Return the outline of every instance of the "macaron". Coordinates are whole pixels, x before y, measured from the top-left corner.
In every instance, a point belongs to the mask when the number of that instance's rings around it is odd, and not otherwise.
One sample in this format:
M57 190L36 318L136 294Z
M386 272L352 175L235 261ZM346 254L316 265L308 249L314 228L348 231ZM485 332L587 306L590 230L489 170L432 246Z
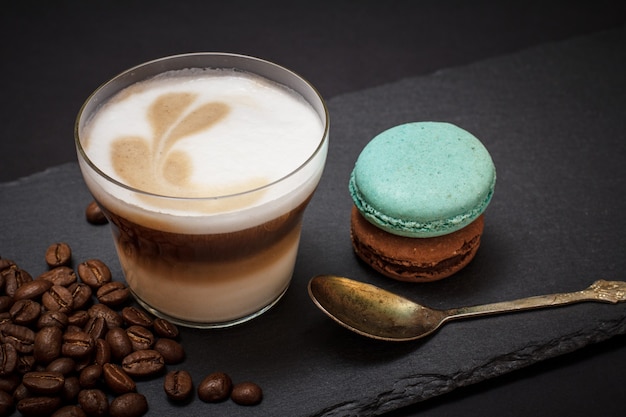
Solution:
M374 137L359 154L350 178L349 189L354 205L351 221L351 238L355 252L366 262L387 276L406 281L432 281L450 276L468 264L477 252L483 230L483 215L493 196L496 179L495 165L487 149L474 135L455 125L443 122L414 122L393 127Z

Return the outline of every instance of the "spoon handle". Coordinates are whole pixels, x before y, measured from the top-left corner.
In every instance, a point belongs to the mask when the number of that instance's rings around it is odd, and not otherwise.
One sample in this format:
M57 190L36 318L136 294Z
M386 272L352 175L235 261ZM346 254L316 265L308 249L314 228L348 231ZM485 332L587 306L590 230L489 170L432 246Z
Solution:
M445 311L447 320L480 316L500 313L511 312L557 306L589 301L595 302L616 303L626 300L626 282L620 281L614 281L598 280L584 290L568 293L561 293L529 297L515 300L475 306L455 308L451 309Z

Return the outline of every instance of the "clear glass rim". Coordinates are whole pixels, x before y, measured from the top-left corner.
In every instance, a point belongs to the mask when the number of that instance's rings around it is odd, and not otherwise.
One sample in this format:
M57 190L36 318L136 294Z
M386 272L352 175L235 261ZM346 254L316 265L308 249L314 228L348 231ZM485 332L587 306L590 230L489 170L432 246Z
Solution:
M217 52L194 52L167 56L145 62L125 70L103 83L91 93L81 106L74 125L74 139L80 158L87 163L92 170L108 182L126 190L146 196L172 200L184 201L223 200L245 196L268 189L292 177L311 163L322 150L329 137L329 112L325 101L317 89L303 77L291 70L270 61L255 57L241 54ZM295 169L282 177L262 186L236 193L212 196L188 197L172 196L154 193L133 187L113 178L100 169L87 155L82 145L80 138L81 123L85 115L87 106L107 87L116 82L121 78L143 68L161 63L165 61L171 61L195 56L220 56L252 61L274 68L288 74L297 79L313 92L323 110L323 121L324 127L322 135L316 148L306 160ZM223 66L218 67L202 66L196 66L196 68L238 68ZM315 104L304 98L310 105ZM253 73L254 72L242 69L242 71ZM286 86L294 91L294 87Z

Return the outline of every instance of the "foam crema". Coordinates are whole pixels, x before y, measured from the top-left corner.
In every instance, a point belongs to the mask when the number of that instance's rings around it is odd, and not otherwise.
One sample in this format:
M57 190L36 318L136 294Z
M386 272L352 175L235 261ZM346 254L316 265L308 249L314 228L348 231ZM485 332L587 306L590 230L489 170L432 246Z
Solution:
M126 88L104 103L85 125L80 133L82 147L86 156L104 175L90 177L105 194L98 197L134 217L146 217L168 229L195 231L227 231L250 227L300 204L317 184L325 159L324 141L325 127L320 117L303 97L288 88L250 73L229 69L196 69L166 72ZM213 222L214 214L232 214ZM307 163L315 155L318 160Z
M152 312L180 324L203 328L231 326L254 317L276 303L288 288L296 260L304 211L322 175L328 147L328 122L326 109L321 98L309 84L286 69L249 57L213 54L199 55L190 54L148 63L126 72L104 85L88 99L79 115L76 131L76 141L79 163L87 186L108 217L119 259L126 281L139 303ZM204 62L219 60L237 61L236 69L181 69L189 60ZM151 73L149 78L137 75L143 71Z

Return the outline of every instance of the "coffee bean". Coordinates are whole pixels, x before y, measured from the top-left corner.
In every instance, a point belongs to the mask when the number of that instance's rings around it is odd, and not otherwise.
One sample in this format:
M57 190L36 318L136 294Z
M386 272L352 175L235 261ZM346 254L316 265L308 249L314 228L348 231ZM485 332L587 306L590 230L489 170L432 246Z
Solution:
M11 316L9 312L10 311L8 311L0 313L0 327L1 327L5 324L13 324Z
M214 372L205 377L198 386L197 390L198 396L203 402L218 402L226 400L230 395L232 388L232 380L225 372Z
M0 342L12 344L18 352L25 354L29 354L33 352L33 348L35 336L35 332L24 326L12 324L2 324L0 327Z
M84 308L91 302L92 296L92 292L91 287L83 283L75 282L67 287L72 295L73 299L73 309L79 310Z
M104 380L108 388L117 395L135 391L136 389L136 384L132 379L119 365L108 363L103 366Z
M36 362L33 355L19 355L18 359L16 371L21 374L24 374L31 371L35 370Z
M110 362L112 356L110 344L104 339L96 339L94 351L95 351L93 360L94 364L103 365Z
M94 341L99 338L103 338L107 332L107 327L105 319L102 317L91 317L82 330L84 331L93 337Z
M232 389L231 395L231 399L236 403L240 405L255 405L261 402L263 398L263 393L261 388L256 384L252 382L243 382L234 385Z
M75 405L66 405L57 410L51 417L87 417L84 411L79 407Z
M137 351L134 351L122 359L122 368L132 377L144 377L156 375L164 370L165 366L164 360L161 354L154 350L141 350Z
M16 370L17 366L18 359L18 355L17 351L13 345L8 343L2 343L0 346L0 376L9 376Z
M38 279L26 283L20 286L15 292L13 299L15 301L26 299L30 299L35 300L39 299L45 292L49 290L52 285L52 282Z
M153 323L153 319L144 311L138 308L132 306L128 306L123 308L121 314L123 319L129 326L136 325L146 327L150 327Z
M77 281L77 277L73 269L67 266L59 266L43 273L37 277L36 281L46 281L50 282L54 285L58 285L67 287Z
M4 295L0 296L0 313L7 312L9 311L14 302L14 298L7 295Z
M63 375L59 372L41 371L32 371L24 374L22 380L22 384L32 392L38 395L53 395L59 393L63 387L65 379Z
M109 329L112 329L116 327L121 327L123 324L123 320L121 316L115 311L109 307L103 304L94 304L89 308L88 313L90 317L103 317L105 320Z
M63 330L68 324L68 316L64 313L57 311L44 311L39 318L37 324L37 328L41 329L47 327L57 327Z
M63 341L62 331L59 327L53 326L49 326L43 328L36 333L34 341L34 347L33 354L36 361L43 364L47 364L58 358L61 353L61 349Z
M4 281L5 294L11 297L13 297L18 288L22 285L28 282L32 281L32 277L27 271L23 270L13 263L12 265L7 268L3 269L0 273L0 275Z
M73 310L73 298L71 292L65 287L58 285L53 285L47 292L43 294L42 299L42 303L47 310L54 311L59 311L63 313L67 313Z
M16 388L13 393L13 398L16 403L20 401L25 398L32 397L33 395L21 382L20 383Z
M71 313L68 317L68 326L75 326L81 329L87 324L91 317L88 312L83 310L78 310L80 311L75 311Z
M187 371L181 370L177 370L168 372L165 377L163 387L168 398L173 401L180 402L188 400L193 392L193 383L191 375Z
M71 254L72 254L70 246L66 243L62 242L51 244L46 251L45 256L45 260L49 267L54 267L63 266L69 264L71 260Z
M153 329L156 335L161 337L172 338L177 338L179 334L178 327L169 321L162 318L156 318L153 322Z
M100 260L96 259L92 259L81 263L77 266L78 274L82 281L93 289L99 288L103 285L111 281L112 278L110 270L106 264Z
M100 225L108 223L108 221L102 210L96 201L93 201L87 205L85 212L85 216L87 221L91 224L96 225Z
M117 360L121 360L122 359L133 351L133 347L131 341L126 332L126 330L120 327L115 328L111 329L106 333L105 339L108 343L110 347L110 352L112 357Z
M91 353L93 350L95 342L93 338L88 333L81 331L73 331L71 332L67 331L63 336L62 353L63 355L74 359L84 357Z
M24 416L51 416L62 404L60 397L43 397L28 397L20 400L17 404L17 410Z
M13 413L14 407L14 402L12 396L7 392L0 390L0 416L8 416Z
M87 415L97 417L103 417L108 415L109 411L109 405L107 396L105 392L99 389L84 389L79 392L78 397L78 403Z
M28 299L23 299L15 302L12 306L9 311L13 323L20 325L29 325L37 321L39 317L42 310L41 306L38 302Z
M8 392L10 393L14 391L17 387L17 386L21 384L21 377L16 374L13 373L9 374L0 376L0 391Z
M47 371L58 372L66 376L73 372L75 368L76 364L75 360L68 357L61 357L54 360L47 365L45 369Z
M119 396L112 401L110 407L110 417L139 417L148 412L148 403L146 397L142 394L131 392Z
M155 338L152 332L144 327L134 325L125 330L132 344L133 350L140 350L151 349L154 344Z
M161 353L163 357L166 364L177 364L181 362L185 359L185 352L183 346L175 340L171 339L163 338L159 338L155 343L153 349Z
M63 401L67 403L71 402L75 402L81 389L80 383L78 377L74 375L70 376L66 376L64 386L60 394Z
M97 291L96 295L99 302L112 307L121 305L130 299L130 290L124 283L116 281L112 281L101 286Z

